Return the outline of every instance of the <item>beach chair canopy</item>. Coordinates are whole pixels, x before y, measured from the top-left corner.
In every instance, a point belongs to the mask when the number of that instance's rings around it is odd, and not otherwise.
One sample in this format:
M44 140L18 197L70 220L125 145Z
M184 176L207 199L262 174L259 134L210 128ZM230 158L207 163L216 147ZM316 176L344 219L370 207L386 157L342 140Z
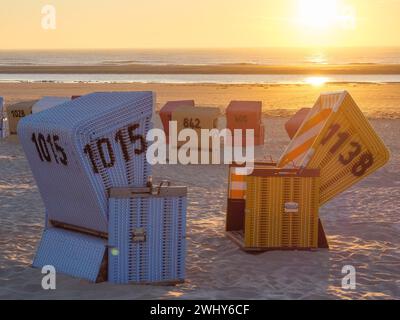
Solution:
M244 130L249 129L254 129L255 145L259 145L264 143L264 126L262 123L262 101L231 101L226 110L227 126L232 132L236 129L240 129ZM242 134L242 145L246 144L246 133L245 130Z
M7 112L7 116L9 127L9 133L12 135L17 134L17 127L19 122L22 118L31 114L33 105L38 101L36 100L31 100L29 101L25 101L21 102L11 105L7 106L6 110Z
M34 104L32 108L32 113L37 113L51 108L71 100L71 98L67 97L60 97L46 96L41 99Z
M172 120L177 122L177 130L178 136L181 131L185 129L192 129L196 131L197 136L199 140L199 148L202 148L200 141L201 133L201 129L212 129L217 128L218 122L218 118L220 114L219 108L209 107L178 107L172 114ZM178 141L178 146L181 146L187 142ZM211 137L210 139L209 146L211 146Z
M384 165L389 160L389 151L372 127L348 92L342 90L341 92L327 93L321 95L311 110L278 162L278 167L289 168L321 168L320 204L325 203L338 194Z
M285 124L285 129L287 133L291 140L293 138L300 127L307 116L311 108L302 108L296 112Z
M258 117L261 117L262 109L262 101L231 101L228 106L226 111L227 113L236 112L242 112L250 114L254 114Z
M161 108L159 113L165 133L167 138L167 143L169 140L169 123L172 119L172 115L173 111L180 107L194 107L195 105L195 101L193 100L181 100L179 101L169 101Z

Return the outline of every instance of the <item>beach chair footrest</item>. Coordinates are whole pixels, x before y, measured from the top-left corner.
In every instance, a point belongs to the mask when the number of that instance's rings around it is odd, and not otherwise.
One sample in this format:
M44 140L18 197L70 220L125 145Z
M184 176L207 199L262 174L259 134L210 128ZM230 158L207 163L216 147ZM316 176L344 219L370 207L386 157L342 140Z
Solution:
M53 266L56 272L63 273L75 277L85 279L92 282L102 282L107 280L107 260L106 240L88 235L59 228L49 228L44 231L35 257L33 263L33 267L38 268L48 265Z

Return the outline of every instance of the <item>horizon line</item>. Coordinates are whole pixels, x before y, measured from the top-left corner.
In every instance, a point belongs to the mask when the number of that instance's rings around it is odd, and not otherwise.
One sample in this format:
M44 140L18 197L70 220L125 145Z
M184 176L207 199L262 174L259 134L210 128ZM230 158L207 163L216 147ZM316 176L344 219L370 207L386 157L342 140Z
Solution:
M109 48L105 47L79 48L78 47L74 48L0 48L0 52L3 51L68 51L101 50L105 51L118 50L220 50L263 49L353 49L357 48L362 49L362 48L381 49L400 49L400 45L393 46L387 45L385 46L370 45L366 46L247 46L239 47L241 46L213 47L209 46L183 47L121 47Z

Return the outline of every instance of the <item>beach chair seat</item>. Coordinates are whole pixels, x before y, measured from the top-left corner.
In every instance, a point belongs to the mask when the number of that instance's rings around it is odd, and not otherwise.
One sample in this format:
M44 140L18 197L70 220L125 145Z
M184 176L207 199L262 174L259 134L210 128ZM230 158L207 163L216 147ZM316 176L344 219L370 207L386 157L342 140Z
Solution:
M293 138L300 127L307 116L311 109L312 108L302 108L296 112L285 124L285 129L287 133L291 140Z
M211 107L178 107L173 111L172 116L172 121L177 121L177 130L178 138L180 132L185 129L192 129L196 132L198 141L198 145L199 149L211 149L212 145L212 140L210 137L209 143L207 147L201 145L201 130L206 129L210 130L218 128L218 118L220 114L219 108ZM178 141L177 147L180 147L186 143L185 141Z
M389 151L347 91L331 93L322 94L308 114L278 162L278 167L287 168L319 168L321 172L320 206L337 195L383 166L389 159Z
M32 108L32 113L36 113L49 109L66 102L72 100L68 97L60 97L46 96L41 99L34 104Z
M254 145L263 145L265 133L264 132L264 126L262 122L262 101L231 101L226 110L227 126L232 132L236 129L242 129L242 145L245 146L246 144L246 129L254 129Z
M108 190L114 186L144 186L151 172L151 166L146 160L146 135L151 126L154 104L153 92L115 92L117 93L94 93L35 114L22 120L17 128L19 136L45 206L49 221L55 222L100 232L108 232Z
M19 121L23 118L31 114L33 105L38 101L36 100L32 100L28 101L25 101L21 102L11 105L7 106L6 110L7 112L7 116L9 128L9 134L12 135L16 135L17 133L17 129Z
M172 115L173 111L177 109L179 107L195 107L195 101L193 100L182 100L178 101L169 101L161 108L159 113L162 123L166 137L167 144L168 142L169 144L169 123L172 119Z
M110 213L109 234L109 281L115 283L156 284L176 284L184 281L185 273L186 242L185 238L186 230L186 201L187 187L161 186L156 188L111 188L110 193L109 209Z

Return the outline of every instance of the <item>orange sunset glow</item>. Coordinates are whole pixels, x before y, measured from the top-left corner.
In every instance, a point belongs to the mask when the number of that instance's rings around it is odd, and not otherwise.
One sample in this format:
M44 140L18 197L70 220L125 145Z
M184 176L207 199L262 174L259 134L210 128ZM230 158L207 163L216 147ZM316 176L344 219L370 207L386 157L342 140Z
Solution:
M400 46L398 34L399 24L400 1L328 0L285 0L277 1L255 0L221 0L217 1L209 0L188 2L183 0L128 1L90 0L83 1L73 0L65 1L57 0L51 1L57 12L57 28L51 31L42 29L40 24L42 6L49 3L44 1L25 1L3 0L2 7L8 9L0 11L0 33L2 49L97 48L142 48L210 47L319 46Z

